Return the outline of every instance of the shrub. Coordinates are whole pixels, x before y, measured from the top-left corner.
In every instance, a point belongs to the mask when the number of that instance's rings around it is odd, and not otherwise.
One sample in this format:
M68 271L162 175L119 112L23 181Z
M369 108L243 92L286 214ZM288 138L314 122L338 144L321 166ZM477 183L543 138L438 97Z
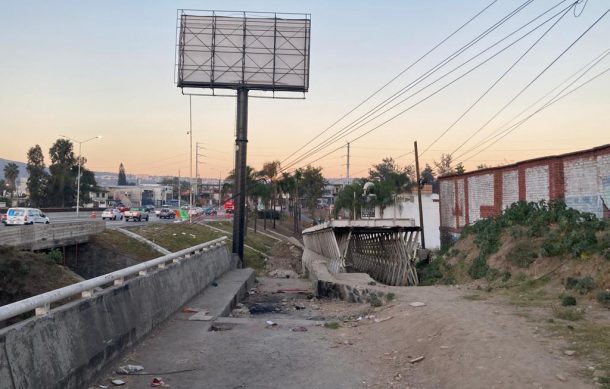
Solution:
M468 274L474 279L479 279L485 277L490 267L487 265L485 256L480 254L472 263L468 270Z
M598 293L596 297L599 302L604 306L608 308L610 308L610 291L602 291Z
M574 290L578 292L583 295L593 290L596 286L595 282L591 276L587 276L582 278L571 277L567 277L565 281L565 288L569 290Z
M416 266L417 271L420 285L432 285L436 283L443 278L443 274L441 271L441 264L443 261L442 257L438 256L431 261L427 263L423 261L418 263Z
M573 306L577 304L576 298L571 295L565 295L561 297L561 302L562 306Z
M373 307L378 307L382 306L382 302L378 295L374 293L371 293L369 298L370 304Z
M566 307L553 306L552 309L554 316L559 319L571 321L575 321L583 319L584 313L581 311Z
M530 241L520 241L507 253L506 257L509 262L519 267L523 268L527 268L538 256L535 250Z
M332 322L326 322L324 325L325 328L332 329L337 329L341 326L340 325L339 323L335 321L330 321Z
M395 298L395 294L393 293L388 293L385 297L388 302L393 301Z
M503 273L502 274L502 278L501 278L503 282L507 282L512 276L512 273L508 271L507 271Z
M55 263L58 264L63 262L63 258L62 253L59 249L55 248L48 252L47 257Z

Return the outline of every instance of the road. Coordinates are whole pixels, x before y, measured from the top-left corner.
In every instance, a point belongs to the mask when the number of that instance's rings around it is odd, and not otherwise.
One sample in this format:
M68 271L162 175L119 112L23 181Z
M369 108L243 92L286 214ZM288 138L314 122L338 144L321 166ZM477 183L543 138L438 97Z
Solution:
M91 220L101 220L101 212L95 212L95 218L92 217L92 212L89 210L81 210L79 213L79 217L76 216L76 212L50 212L46 214L49 218L51 223L64 223L73 222L78 220L82 221ZM145 221L137 222L121 220L107 220L106 223L107 228L113 229L137 225L145 225L149 223L174 223L178 219L160 219L153 213L149 213L149 221ZM220 212L217 216L198 216L196 220L212 220L225 219L225 215L224 212ZM0 223L0 228L11 228L5 226Z

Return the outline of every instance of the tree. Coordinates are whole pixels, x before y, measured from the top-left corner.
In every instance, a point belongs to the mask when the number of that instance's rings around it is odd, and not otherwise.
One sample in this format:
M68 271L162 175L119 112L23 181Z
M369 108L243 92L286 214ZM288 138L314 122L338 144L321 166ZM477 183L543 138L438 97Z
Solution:
M476 168L477 170L491 168L491 166L487 164L479 164Z
M420 177L422 185L423 184L430 184L434 183L435 179L434 172L432 168L428 163L422 171Z
M121 162L119 167L118 180L118 185L128 185L124 166L122 162Z
M438 176L443 176L448 175L455 174L456 172L452 165L453 161L453 158L451 154L442 154L440 162L433 161L435 166Z
M50 173L49 197L50 205L65 207L75 204L76 186L76 174L73 169L77 162L76 158L74 155L72 142L66 139L58 139L51 147L49 151L50 158L52 163L49 167Z
M391 158L384 158L380 164L374 165L369 171L369 179L375 184L370 193L375 195L373 202L374 205L379 205L382 213L387 206L393 203L395 195L409 190L412 184L411 178L412 172L412 167L401 167Z
M263 178L269 182L270 186L270 191L269 196L271 200L274 209L277 202L277 198L278 184L280 169L280 161L273 161L264 163L262 168L257 174L258 177Z
M305 198L305 204L309 210L315 209L316 202L322 195L326 182L322 174L322 167L313 167L309 165L305 169L301 168L295 172L295 179L297 180L299 192L299 196Z
M461 162L456 165L456 169L455 170L456 174L460 175L465 173L465 168Z
M360 217L361 213L363 198L363 181L356 179L349 185L344 186L338 193L334 203L335 205L334 211L335 217L337 217L341 209L349 210L350 214L353 219L356 219Z
M95 179L95 174L84 166L87 161L85 157L81 157L81 168L80 191L80 200L81 204L88 204L91 200L90 193L99 191L99 188ZM78 174L78 164L73 168L74 174L76 177Z
M27 154L27 160L28 160L26 168L29 176L27 182L27 186L30 199L30 202L33 206L40 207L47 205L48 188L50 177L45 168L44 157L41 147L38 145L33 146L35 147L30 148Z
M11 197L12 197L16 188L16 181L19 174L19 168L15 163L11 162L4 166L4 173L5 181L7 186L7 190L11 193Z

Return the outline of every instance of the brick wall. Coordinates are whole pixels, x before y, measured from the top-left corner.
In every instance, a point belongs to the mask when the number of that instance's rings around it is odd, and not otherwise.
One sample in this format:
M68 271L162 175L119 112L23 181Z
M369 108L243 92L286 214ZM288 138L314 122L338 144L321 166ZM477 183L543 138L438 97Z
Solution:
M595 148L562 155L545 157L524 161L511 165L480 170L460 175L447 176L439 178L440 194L440 210L441 228L457 233L466 225L485 217L496 215L516 201L533 201L563 199L567 205L576 209L592 213L599 217L610 218L610 144Z

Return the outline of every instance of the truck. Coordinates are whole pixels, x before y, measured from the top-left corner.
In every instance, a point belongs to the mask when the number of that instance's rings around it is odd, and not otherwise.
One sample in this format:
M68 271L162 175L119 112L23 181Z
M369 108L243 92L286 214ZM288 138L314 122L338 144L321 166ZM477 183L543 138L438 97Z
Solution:
M144 220L147 221L149 220L149 216L145 209L143 208L131 208L131 209L124 211L123 214L125 221L140 221Z
M226 200L223 205L225 212L230 214L234 212L235 206L234 201L231 199L227 200Z

